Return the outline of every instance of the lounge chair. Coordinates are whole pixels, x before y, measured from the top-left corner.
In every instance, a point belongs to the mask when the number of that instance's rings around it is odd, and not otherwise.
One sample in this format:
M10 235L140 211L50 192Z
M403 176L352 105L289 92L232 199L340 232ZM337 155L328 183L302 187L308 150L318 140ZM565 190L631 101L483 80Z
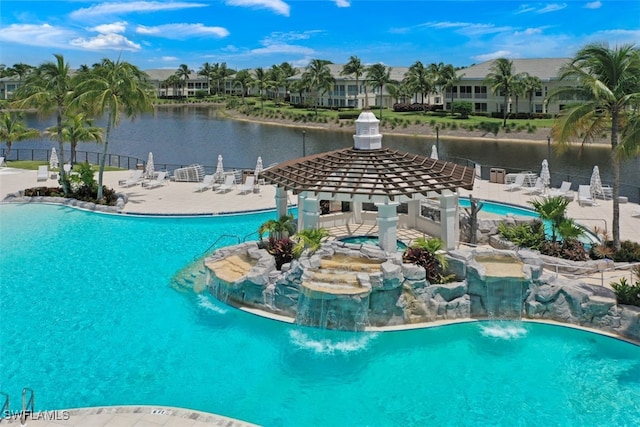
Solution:
M156 178L147 182L142 184L145 188L150 189L151 189L162 186L165 184L166 172L162 171L158 172Z
M245 183L242 185L241 189L240 194L244 194L249 193L253 191L255 186L255 176L253 175L249 175L251 176L247 176Z
M216 176L214 175L205 175L205 176L202 182L198 183L195 188L196 193L197 192L201 192L210 188L212 188L215 184L215 180Z
M123 187L130 187L136 185L142 181L143 179L143 175L144 171L142 170L133 170L128 178L124 180L119 180L119 185Z
M594 199L592 198L590 186L588 185L579 185L578 192L578 202L580 206L588 205L591 206L595 204Z
M510 183L511 184L506 184L505 190L508 191L513 191L518 190L522 188L524 184L525 174L517 174L515 178L514 182Z
M37 181L47 181L49 177L48 166L44 165L40 165L38 169L37 174Z
M5 157L0 157L0 167L2 167L6 166Z
M532 187L528 187L525 191L526 194L530 194L532 195L537 194L541 194L545 191L545 187L544 182L539 176L536 180L535 185Z
M573 199L573 194L571 190L572 183L568 181L563 181L560 187L552 189L550 193L550 196L555 197L559 196L563 196L568 198L570 197L572 201Z
M235 184L235 175L231 174L230 174L225 177L225 180L223 184L221 184L217 191L219 193L225 193L231 190Z

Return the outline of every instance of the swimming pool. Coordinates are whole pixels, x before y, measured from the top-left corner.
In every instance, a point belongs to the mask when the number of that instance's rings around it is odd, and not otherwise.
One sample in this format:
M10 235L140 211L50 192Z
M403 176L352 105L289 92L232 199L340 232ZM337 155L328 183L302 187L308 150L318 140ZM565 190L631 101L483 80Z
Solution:
M345 243L360 244L366 244L378 246L378 236L362 235L364 236L350 236L337 239ZM397 247L398 251L403 251L407 248L406 244L399 240L397 240Z
M127 404L171 405L213 412L268 426L526 425L640 425L640 348L615 339L552 325L468 323L413 331L381 333L351 333L310 329L260 318L225 306L210 297L172 288L168 283L173 274L204 251L221 233L245 236L275 213L204 218L136 218L95 214L58 206L38 205L0 205L0 389L10 394L15 405L24 386L35 390L36 410Z

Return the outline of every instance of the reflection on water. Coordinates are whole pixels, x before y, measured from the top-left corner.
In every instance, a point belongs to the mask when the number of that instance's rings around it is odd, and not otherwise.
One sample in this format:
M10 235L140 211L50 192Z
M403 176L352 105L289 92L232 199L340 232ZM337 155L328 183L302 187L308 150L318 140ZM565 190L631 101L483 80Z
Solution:
M342 132L320 130L300 124L297 128L269 125L225 119L217 114L217 107L180 107L158 108L155 115L143 115L132 122L123 118L118 127L112 130L109 149L111 153L146 159L149 151L153 151L155 163L172 165L198 163L208 166L215 166L218 154L223 155L225 168L254 168L258 156L262 156L265 165L303 156L303 130L305 130L304 147L306 154L318 153L352 146L355 128ZM507 165L513 169L538 171L543 159L547 157L547 144L498 142L494 141L453 141L440 138L438 149L441 157L448 158L468 159L487 167L503 167ZM570 175L590 177L594 165L598 164L603 182L610 183L612 178L609 148L605 146L588 146L581 153L578 146L561 155L552 153L549 163L554 180L571 179ZM435 140L434 134L427 138L408 136L384 135L383 144L387 147L418 154L429 155ZM638 158L623 163L620 182L640 186L638 176ZM27 116L28 126L43 129L54 124L54 118L43 119L34 114ZM18 148L50 148L54 142L48 139L21 142ZM86 143L80 145L80 150L91 151L101 151L96 144ZM425 136L431 133L430 127L425 126ZM104 126L99 120L97 126Z

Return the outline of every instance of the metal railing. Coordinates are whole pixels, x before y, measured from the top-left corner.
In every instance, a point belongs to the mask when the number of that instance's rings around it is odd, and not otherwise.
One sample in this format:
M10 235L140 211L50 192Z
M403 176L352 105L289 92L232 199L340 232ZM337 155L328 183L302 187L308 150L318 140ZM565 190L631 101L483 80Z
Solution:
M202 257L208 253L218 242L224 238L232 238L237 240L237 244L241 244L241 239L239 236L235 235L228 234L225 234L221 235L199 256L194 257L194 261Z
M27 413L32 414L34 411L34 392L32 389L25 387L22 392L22 410L23 414ZM29 393L29 399L26 398L28 393Z
M597 269L593 267L584 267L543 261L543 268L549 270L554 273L557 278L560 275L567 276L573 278L582 278L593 277L599 273L600 286L605 286L605 282L610 283L618 281L622 278L629 278L629 282L632 283L634 274L634 267L640 266L640 262L626 264L624 265L614 265L613 267L601 268ZM616 272L620 272L624 270L624 274L615 274ZM575 271L576 272L562 271L566 269ZM585 271L582 273L579 271Z

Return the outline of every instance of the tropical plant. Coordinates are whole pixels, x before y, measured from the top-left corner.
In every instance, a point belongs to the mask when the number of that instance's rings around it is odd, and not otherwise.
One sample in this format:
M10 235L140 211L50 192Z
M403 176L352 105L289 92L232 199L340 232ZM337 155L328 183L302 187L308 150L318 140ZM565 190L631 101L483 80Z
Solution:
M107 117L103 149L99 167L98 180L98 202L103 198L103 177L108 151L111 128L119 126L121 114L133 120L140 113L153 111L153 90L147 82L145 74L137 67L127 62L118 60L114 61L106 58L90 72L84 76L78 85L79 95L76 99L78 105L90 105L96 114L102 114L107 113Z
M536 250L540 250L545 241L545 237L544 224L539 220L534 220L533 222L509 225L502 222L498 224L498 231L501 236L514 244L518 247L524 248L528 248Z
M356 109L358 106L358 101L357 97L360 91L359 86L360 77L364 75L366 71L366 67L362 63L360 59L356 56L351 56L348 61L343 67L341 74L346 76L353 75L356 81L356 94L354 95L355 105ZM365 108L368 108L368 94L365 87Z
M237 72L234 79L234 86L239 86L241 90L241 94L243 105L245 102L245 96L249 87L253 84L253 78L250 73L248 69L244 69Z
M211 86L212 76L214 72L214 70L211 64L207 62L204 62L198 72L198 74L207 78L208 91L208 95L211 95Z
M316 251L320 247L322 240L330 235L329 231L323 228L317 228L315 229L305 229L298 232L293 236L296 242L294 247L293 252L296 257L299 257L306 248L312 253Z
M551 233L552 231L551 241L556 243L559 228L565 219L566 210L569 203L569 200L562 196L548 196L550 197L537 198L530 200L529 203L538 214L542 220L549 221L551 225Z
M62 129L62 121L76 92L74 92L74 82L71 75L69 66L62 55L55 54L56 62L46 62L37 67L35 71L29 74L22 85L16 91L16 100L15 104L18 108L35 107L43 114L55 109L56 113L56 125L58 129ZM60 180L64 194L68 196L70 192L70 186L63 167L60 171ZM64 141L62 131L58 132L59 158L61 164L65 164Z
M255 78L253 82L258 88L261 105L261 109L264 110L264 96L263 91L267 86L268 75L262 67L258 67L254 69Z
M422 63L421 61L417 61L411 65L405 75L405 80L415 93L419 93L421 96L421 103L423 110L423 112L426 111L426 106L424 98L426 93L428 99L428 97L430 92L434 90L435 78ZM427 98L427 104L430 102Z
M640 153L640 116L638 112L640 93L640 50L632 45L624 45L611 49L601 44L589 44L581 49L567 66L562 69L559 75L560 81L573 81L577 85L561 87L551 93L548 98L573 99L581 99L580 103L562 110L552 129L553 140L557 150L561 153L567 149L572 139L577 138L581 139L583 145L591 141L606 130L610 130L610 138L613 180L612 192L613 200L613 211L612 232L614 248L620 249L620 212L619 201L621 161L632 157Z
M631 305L640 307L640 281L636 281L634 285L628 283L626 278L622 277L618 282L614 282L610 284L616 295L617 300L618 304Z
M511 60L504 58L499 58L494 61L490 67L490 71L484 80L484 84L487 84L492 92L497 95L502 94L503 98L503 127L506 127L508 112L508 102L510 95L514 94L516 83L521 77L521 74L515 74L513 63Z
M176 71L175 74L178 78L183 80L182 91L182 96L184 97L188 97L188 89L185 94L185 90L187 87L187 82L191 73L193 73L193 70L189 68L187 64L181 64Z
M367 70L367 80L373 83L377 87L379 88L380 98L380 115L379 119L382 119L383 95L384 85L391 81L390 76L391 68L387 67L380 63L370 66Z
M282 215L278 220L271 219L260 225L258 232L260 240L262 240L265 233L268 233L270 238L280 239L287 238L295 233L296 227L293 215Z
M331 85L335 83L335 79L332 75L328 65L333 63L331 61L319 59L313 59L306 68L306 71L302 74L301 78L307 88L314 91L316 95L314 112L317 117L317 109L320 96L330 89Z
M267 250L270 254L274 256L277 271L280 270L283 264L291 262L294 258L294 242L289 238L280 238L270 237L268 241Z
M456 114L460 114L460 119L468 119L473 110L473 106L471 102L465 101L457 101L452 103L452 113Z
M6 75L10 76L13 75L17 75L20 82L29 74L34 71L35 67L27 64L21 63L17 63L11 67L6 69Z
M76 152L78 142L85 142L94 141L98 143L102 143L103 132L102 128L93 126L93 120L87 118L85 114L80 112L67 114L62 126L62 139L66 142L70 142L70 163L73 164L76 162ZM57 125L46 129L46 133L54 140L59 138Z
M5 110L0 117L0 142L4 142L6 144L7 148L4 154L4 158L8 158L12 147L13 143L36 138L40 135L40 131L36 129L26 127L22 114L16 113L15 115Z
M451 277L442 275L448 266L447 260L440 251L444 246L444 242L438 238L431 238L427 239L422 237L417 239L412 245L405 250L402 256L403 262L415 264L425 268L427 282L434 284L437 283L443 283Z
M532 76L526 73L522 80L523 88L524 88L524 92L528 98L529 102L529 113L533 113L533 97L536 92L542 89L542 82L540 78L536 76Z

